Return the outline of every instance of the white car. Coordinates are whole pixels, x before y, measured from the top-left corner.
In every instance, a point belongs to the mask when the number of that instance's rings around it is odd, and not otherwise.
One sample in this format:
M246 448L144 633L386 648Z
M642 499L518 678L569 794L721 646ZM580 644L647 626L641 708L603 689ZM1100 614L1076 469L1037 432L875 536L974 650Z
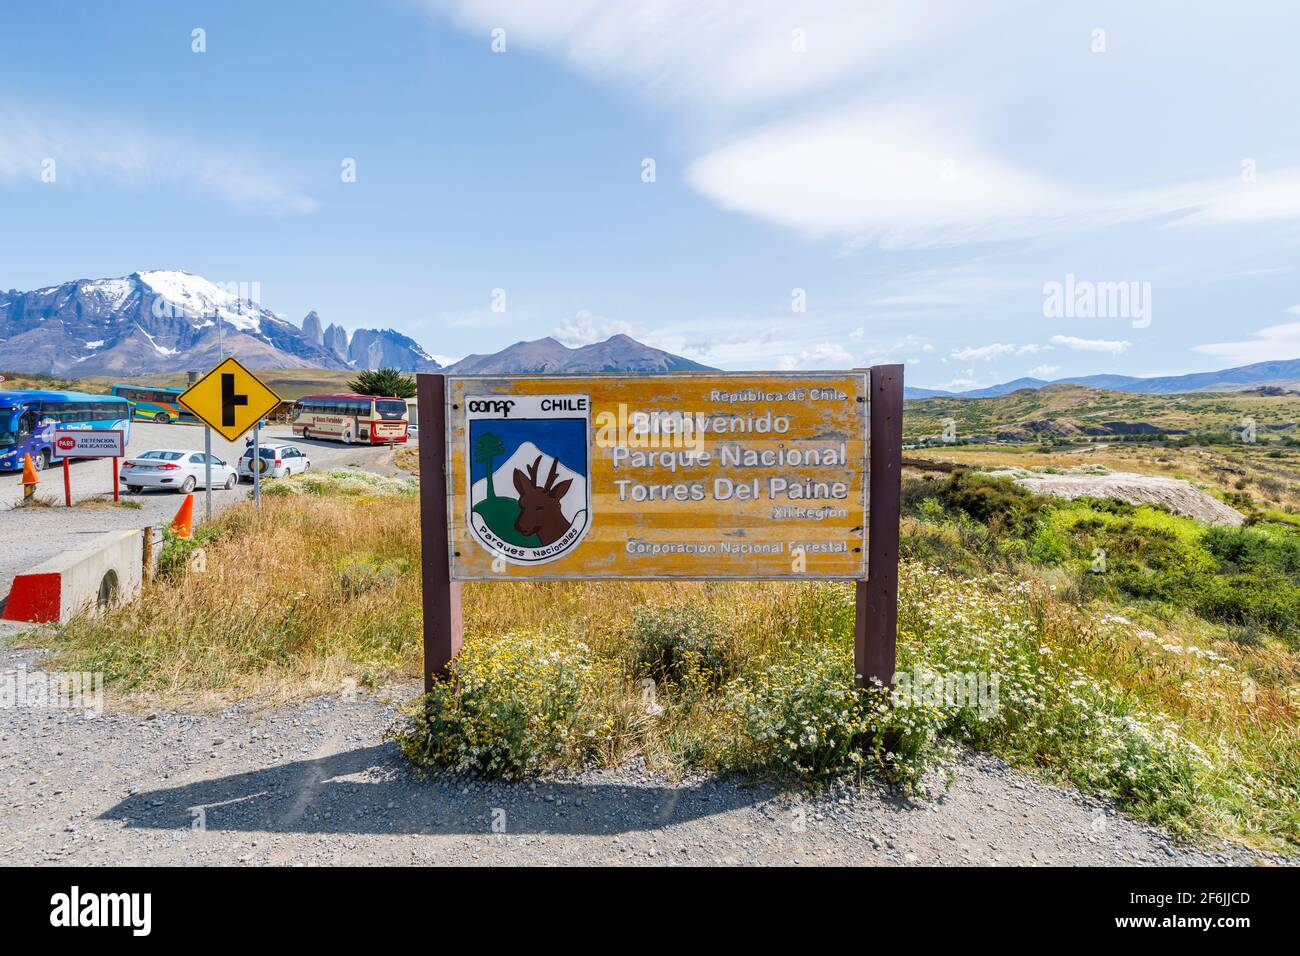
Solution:
M259 448L261 463L259 470L262 478L278 478L306 472L311 466L310 458L297 446L289 443L260 443ZM239 460L238 471L241 479L252 480L253 473L252 468L253 449L250 444Z
M186 449L154 449L126 459L119 469L120 483L133 493L138 493L147 488L167 489L186 494L204 485L206 473L205 453ZM215 456L211 456L211 468L212 488L234 489L238 479L235 468Z

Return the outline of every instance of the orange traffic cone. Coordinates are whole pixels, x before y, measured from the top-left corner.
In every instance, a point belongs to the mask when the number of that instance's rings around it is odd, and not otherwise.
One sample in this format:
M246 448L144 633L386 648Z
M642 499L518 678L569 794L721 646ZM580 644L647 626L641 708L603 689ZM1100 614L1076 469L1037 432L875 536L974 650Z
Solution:
M24 488L24 500L31 499L34 495L39 480L30 454L25 454L22 481Z
M194 495L191 493L186 496L170 526L172 530L178 538L187 539L191 538Z

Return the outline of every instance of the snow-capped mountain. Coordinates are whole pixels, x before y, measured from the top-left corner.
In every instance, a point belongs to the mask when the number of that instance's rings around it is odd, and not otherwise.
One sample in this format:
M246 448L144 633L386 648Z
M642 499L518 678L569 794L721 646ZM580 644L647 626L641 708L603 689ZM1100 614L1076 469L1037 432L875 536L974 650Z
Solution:
M0 292L0 369L79 378L98 375L121 377L211 368L222 355L234 355L252 368L397 369L406 373L440 370L439 361L411 338L392 329L361 328L352 333L333 323L325 327L316 311L309 312L298 326L261 305L258 283L223 284L183 271L147 271L110 279L81 279L38 290ZM643 344L622 334L605 341L571 349L550 337L517 343L490 355L470 355L449 368L459 374L658 372L710 370L706 366Z
M258 304L257 284L228 287L182 271L147 271L115 279L77 280L30 292L12 291L0 293L0 368L77 377L92 375L131 375L211 367L223 351L256 368L291 367L348 368L348 364L305 335L302 329Z
M396 368L404 372L419 372L436 371L442 366L410 337L391 329L358 329L353 333L347 349L347 359L351 366L360 369Z

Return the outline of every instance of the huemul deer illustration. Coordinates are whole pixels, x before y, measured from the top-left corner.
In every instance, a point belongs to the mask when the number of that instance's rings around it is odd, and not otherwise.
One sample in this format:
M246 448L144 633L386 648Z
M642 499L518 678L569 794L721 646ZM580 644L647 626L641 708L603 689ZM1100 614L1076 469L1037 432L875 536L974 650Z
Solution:
M545 546L559 539L570 526L570 521L563 516L560 503L572 483L572 478L555 484L558 473L558 459L553 459L545 484L539 486L537 479L542 456L540 454L533 464L527 467L527 474L516 468L513 473L513 482L519 494L520 513L513 527L523 535L536 535L541 545Z

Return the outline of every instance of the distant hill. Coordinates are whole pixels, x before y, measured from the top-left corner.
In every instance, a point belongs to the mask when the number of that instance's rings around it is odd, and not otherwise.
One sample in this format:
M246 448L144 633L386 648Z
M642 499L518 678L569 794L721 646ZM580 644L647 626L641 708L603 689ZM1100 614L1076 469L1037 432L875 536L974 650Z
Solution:
M528 341L521 341L490 355L470 355L447 367L449 374L503 374L545 373L592 374L614 372L646 373L688 371L715 371L709 367L646 345L619 333L605 341L570 349L551 337Z
M1103 441L1137 436L1174 435L1203 432L1238 433L1245 421L1254 422L1259 439L1300 437L1300 394L1265 386L1227 392L1140 393L1055 383L1036 389L1019 389L1004 395L987 397L939 396L907 401L904 418L906 441L943 443L945 431L959 442L1082 440Z
M1161 394L1234 391L1262 386L1279 386L1300 389L1300 359L1267 361L1223 370L1182 375L1145 378L1110 374L1071 377L1049 381L1033 378L1022 378L990 387L959 392L909 387L905 389L905 398L916 399L940 397L973 399L1003 396L1023 388L1038 389L1051 385L1071 384L1106 390L1131 392L1139 394Z

